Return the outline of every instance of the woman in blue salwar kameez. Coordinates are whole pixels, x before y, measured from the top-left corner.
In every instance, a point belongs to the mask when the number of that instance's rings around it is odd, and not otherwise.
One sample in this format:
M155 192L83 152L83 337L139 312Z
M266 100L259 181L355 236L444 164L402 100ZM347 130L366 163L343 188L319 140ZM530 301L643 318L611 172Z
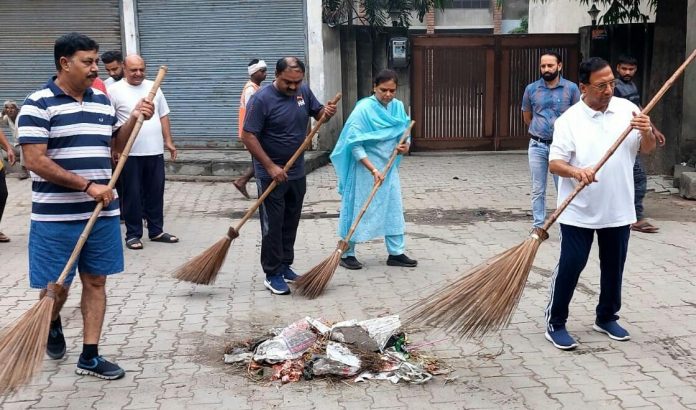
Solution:
M409 151L409 142L398 145L401 136L410 122L402 102L395 98L398 82L398 75L392 70L382 70L376 77L373 83L373 96L359 100L345 124L336 146L331 155L331 160L336 170L338 181L338 191L342 198L338 231L340 237L346 236L354 220L367 199L376 181L383 180L382 184L362 218L350 241L348 250L342 255L341 266L350 269L361 269L362 265L355 256L355 244L383 236L388 252L387 264L391 266L415 267L418 262L405 256L405 240L404 236L405 224L398 167L401 158L400 154L386 175L381 174L395 148L401 155Z

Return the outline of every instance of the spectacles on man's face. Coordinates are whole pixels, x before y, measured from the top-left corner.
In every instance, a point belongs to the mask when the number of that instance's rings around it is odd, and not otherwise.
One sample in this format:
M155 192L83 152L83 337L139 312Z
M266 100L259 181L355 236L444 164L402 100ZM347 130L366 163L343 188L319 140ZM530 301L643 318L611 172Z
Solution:
M601 92L607 91L607 87L608 88L614 89L616 85L617 79L613 79L613 80L600 83L592 84L590 84L590 86Z

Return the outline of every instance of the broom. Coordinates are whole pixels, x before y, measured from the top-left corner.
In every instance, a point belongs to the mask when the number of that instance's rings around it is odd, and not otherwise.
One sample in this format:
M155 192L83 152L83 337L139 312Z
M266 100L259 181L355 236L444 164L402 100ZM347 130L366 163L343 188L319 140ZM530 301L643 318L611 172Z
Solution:
M96 206L81 235L67 263L57 281L48 285L45 295L29 310L0 332L0 389L0 395L15 391L21 386L29 382L40 368L45 352L54 303L58 293L64 293L65 289L62 285L75 262L95 223L105 203L99 201ZM113 189L144 120L144 115L140 114L109 182L108 187ZM161 66L148 97L152 102L167 70L167 66Z
M535 228L524 242L471 269L464 277L442 288L422 301L407 308L414 311L406 320L407 324L424 323L443 328L449 332L457 332L461 338L483 335L491 331L500 329L508 324L519 301L538 249L541 243L548 238L548 230L573 199L586 185L581 182L548 219L542 228ZM685 62L681 65L642 111L643 114L648 114L696 56L695 49ZM620 136L593 168L596 174L633 129L630 125Z
M360 221L370 204L374 196L383 183L383 180L379 180L374 183L372 190L359 213L350 228L345 238L339 241L335 250L331 255L310 270L295 281L295 287L298 293L311 299L318 297L323 291L335 272L340 261L342 253L348 249L348 244ZM386 176L398 154L396 147L384 169L381 174ZM403 133L397 145L403 144L410 134L411 129L416 122L412 120Z
M176 269L171 275L177 279L197 284L201 284L208 285L214 282L221 267L224 262L229 249L233 240L239 236L239 232L242 227L251 217L260 206L268 195L275 189L278 184L274 179L259 198L248 209L242 219L236 226L230 226L225 236L207 249L184 264ZM312 139L319 129L328 119L324 114L317 122L306 137L304 141L282 169L286 172L291 168L294 163L311 144ZM338 93L328 104L335 104L341 99L341 93Z

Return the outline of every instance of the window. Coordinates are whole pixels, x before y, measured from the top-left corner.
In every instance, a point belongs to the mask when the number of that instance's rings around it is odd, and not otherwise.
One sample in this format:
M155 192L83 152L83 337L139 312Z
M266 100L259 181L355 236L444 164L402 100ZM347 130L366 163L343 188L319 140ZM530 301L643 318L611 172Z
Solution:
M474 9L486 9L490 8L490 0L451 0L450 4L446 7L449 8Z

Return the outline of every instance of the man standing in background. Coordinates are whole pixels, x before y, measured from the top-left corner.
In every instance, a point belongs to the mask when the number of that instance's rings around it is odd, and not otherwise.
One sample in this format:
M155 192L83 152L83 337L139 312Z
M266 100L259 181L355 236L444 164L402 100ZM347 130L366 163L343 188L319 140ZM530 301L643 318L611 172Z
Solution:
M19 113L19 108L16 102L12 100L8 100L4 102L2 114L0 117L0 124L7 125L10 130L12 137L11 144L14 144L15 150L14 154L20 158L21 172L18 179L25 179L29 177L29 175L25 167L21 148L18 142L18 138L17 117Z
M533 220L533 228L542 227L545 221L546 211L546 193L549 159L549 151L553 139L554 123L558 117L574 104L580 100L580 92L577 85L561 77L562 65L561 55L553 51L545 51L540 58L540 66L541 78L527 86L523 95L522 112L525 124L529 127L528 131L530 139L528 153L532 185L531 196ZM553 175L554 185L557 185L557 176Z
M109 77L104 82L107 87L109 87L116 82L121 80L124 74L123 71L123 57L120 51L115 50L113 51L108 51L102 54L101 57L103 63Z
M246 108L249 101L254 93L259 90L261 84L266 78L267 66L264 60L252 59L248 65L248 74L251 78L244 85L240 99L238 125L239 135L240 141L243 130L243 126L246 113ZM254 169L253 164L245 172L242 176L233 182L234 185L246 199L250 198L245 186L254 175Z
M637 87L633 80L637 70L637 61L633 56L621 55L618 59L616 69L618 80L614 89L614 96L625 98L641 108L641 97ZM644 213L643 200L646 194L647 188L647 177L640 160L640 155L637 154L633 170L635 194L634 200L637 222L631 225L632 230L645 233L655 233L659 231L659 228L653 225L645 218ZM663 146L665 143L665 137L653 124L653 130L658 145Z
M162 91L158 90L154 100L155 111L152 119L144 122L138 137L133 145L121 175L123 195L122 206L126 227L126 245L129 249L138 250L144 248L141 240L143 233L143 216L146 220L149 239L156 242L173 243L180 241L177 237L163 231L163 215L165 178L164 165L164 148L170 151L171 159L176 160L177 150L173 143L170 129L169 108ZM145 79L145 62L139 55L131 55L126 58L124 66L125 80L113 84L109 89L111 101L115 109L119 124L127 120L129 114L141 98L146 98L154 82Z
M0 221L1 223L8 195L7 185L6 184L4 164L1 155L0 158ZM4 148L7 152L8 157L8 161L12 166L15 162L15 155L12 147L2 131L0 129L0 146ZM0 232L0 243L10 242L10 238L5 235L4 233Z

